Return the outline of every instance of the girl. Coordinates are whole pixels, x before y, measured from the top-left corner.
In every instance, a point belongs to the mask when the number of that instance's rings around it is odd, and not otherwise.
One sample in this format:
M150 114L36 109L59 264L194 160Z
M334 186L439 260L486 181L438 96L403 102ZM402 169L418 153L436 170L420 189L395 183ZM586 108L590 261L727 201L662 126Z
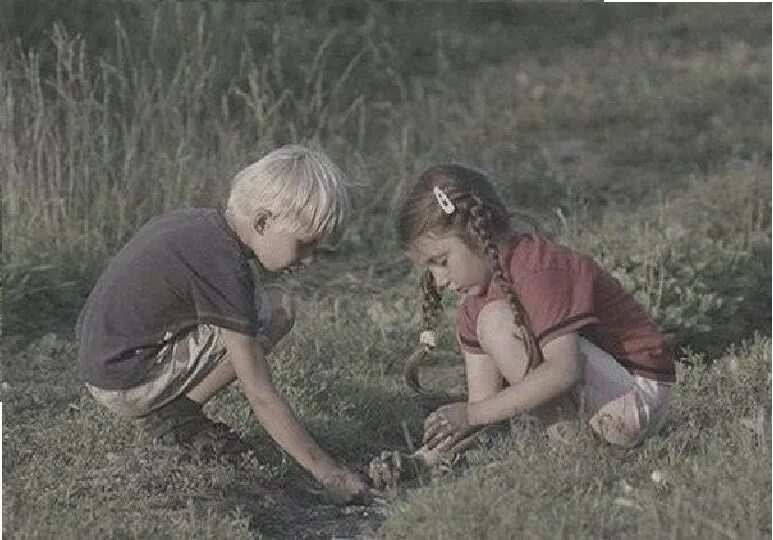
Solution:
M622 290L620 284L588 256L548 240L522 225L511 227L509 215L488 179L481 172L450 163L425 169L403 202L398 223L399 241L410 260L424 269L421 281L425 326L432 328L439 310L441 290L450 289L464 297L457 317L457 336L465 361L469 400L437 408L425 421L424 443L427 448L450 449L479 428L528 411L542 419L552 440L566 440L576 428L578 412L605 441L623 447L633 447L660 426L675 377L674 354L640 305ZM406 363L406 379L416 385L416 369L422 356L419 352ZM434 334L425 330L421 340L424 354L434 346Z

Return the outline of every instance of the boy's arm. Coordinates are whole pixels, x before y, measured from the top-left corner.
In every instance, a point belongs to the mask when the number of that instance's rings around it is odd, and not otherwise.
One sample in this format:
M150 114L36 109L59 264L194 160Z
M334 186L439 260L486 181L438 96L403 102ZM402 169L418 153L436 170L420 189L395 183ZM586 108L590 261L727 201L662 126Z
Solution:
M325 451L320 448L294 416L286 402L273 385L262 348L254 337L223 329L223 337L230 359L242 390L248 399L256 417L273 439L317 479L324 483L326 478L348 472L339 466Z
M468 418L470 425L482 425L500 421L530 410L565 392L580 379L582 373L578 334L570 333L550 341L542 348L544 362L520 378L510 381L509 387L482 401L468 404ZM481 312L479 320L479 333L484 350L491 356L503 374L511 373L514 364L523 364L526 360L526 353L523 343L519 339L510 308L505 301L490 304Z

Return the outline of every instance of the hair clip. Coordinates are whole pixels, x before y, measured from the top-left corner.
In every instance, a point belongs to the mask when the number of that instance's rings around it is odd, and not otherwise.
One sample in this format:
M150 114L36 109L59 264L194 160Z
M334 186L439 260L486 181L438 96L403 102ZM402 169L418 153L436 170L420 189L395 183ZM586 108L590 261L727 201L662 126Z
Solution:
M433 192L437 200L443 211L447 214L452 214L455 210L455 205L448 196L439 186L433 187Z

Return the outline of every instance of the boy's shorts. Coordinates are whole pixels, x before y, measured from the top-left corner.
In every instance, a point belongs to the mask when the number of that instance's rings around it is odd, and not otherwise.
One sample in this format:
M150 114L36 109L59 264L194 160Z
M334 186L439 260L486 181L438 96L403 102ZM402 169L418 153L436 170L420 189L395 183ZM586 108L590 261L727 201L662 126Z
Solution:
M668 403L673 387L673 383L654 380L629 372L608 353L597 347L589 341L580 338L580 348L584 361L583 383L578 389L581 413L595 432L608 442L622 447L632 447L657 431L665 421Z
M156 354L154 367L147 383L125 390L106 390L87 384L87 388L97 401L115 414L129 418L142 417L190 391L227 358L227 351L222 339L222 328L213 325L201 324L174 341L168 343ZM261 299L258 320L258 340L267 354L281 337L287 333L294 322L294 307L291 296L284 289L269 286L261 289Z
M226 350L221 339L222 329L213 325L199 325L177 340L166 345L156 354L155 361L150 380L140 386L123 390L105 390L86 384L87 388L97 401L119 416L133 418L144 416L189 391L199 383L226 358Z

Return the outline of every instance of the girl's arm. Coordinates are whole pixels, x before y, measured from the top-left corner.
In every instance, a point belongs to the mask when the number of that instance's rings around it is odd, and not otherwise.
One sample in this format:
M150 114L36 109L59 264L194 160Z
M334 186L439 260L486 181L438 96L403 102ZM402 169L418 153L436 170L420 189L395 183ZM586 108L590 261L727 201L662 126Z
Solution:
M478 321L478 336L482 347L511 385L484 400L475 402L471 400L468 406L468 420L471 426L488 424L500 421L530 410L547 402L565 392L581 378L582 370L579 337L576 333L570 333L550 341L542 348L544 362L524 375L528 361L522 341L518 338L511 307L503 300L487 304L481 312Z

